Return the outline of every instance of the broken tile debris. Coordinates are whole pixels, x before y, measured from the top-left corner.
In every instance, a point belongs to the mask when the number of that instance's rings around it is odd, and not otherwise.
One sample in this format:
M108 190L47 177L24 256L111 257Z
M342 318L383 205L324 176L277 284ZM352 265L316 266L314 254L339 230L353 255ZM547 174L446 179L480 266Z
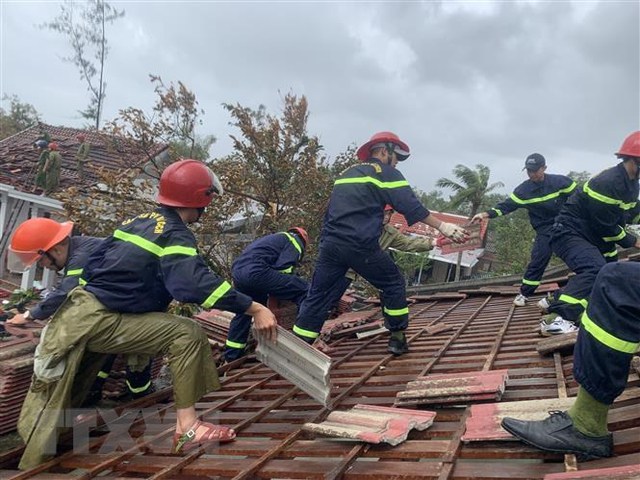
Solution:
M353 439L375 444L386 443L395 446L406 440L410 430L414 429L422 431L431 426L436 415L435 412L428 411L376 406L357 404L349 411L335 411L330 413L323 423L307 423L303 424L303 430L314 433L333 437Z
M397 393L395 405L459 404L475 401L499 400L504 392L508 376L508 370L495 370L491 371L468 372L449 374L437 374L420 377L408 383L405 390Z

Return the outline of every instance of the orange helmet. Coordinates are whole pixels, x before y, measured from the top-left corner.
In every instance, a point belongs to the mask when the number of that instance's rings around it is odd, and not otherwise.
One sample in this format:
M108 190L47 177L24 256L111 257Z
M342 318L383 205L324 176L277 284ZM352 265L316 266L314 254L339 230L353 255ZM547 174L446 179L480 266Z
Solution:
M160 179L159 190L156 200L160 204L172 207L203 208L209 205L214 195L223 195L223 189L216 175L205 165L200 161L189 159L183 159L168 166L163 172Z
M640 131L636 131L627 136L619 150L615 155L622 156L640 157Z
M373 135L369 141L364 144L358 149L356 154L359 160L365 161L369 158L371 150L375 147L380 146L393 145L392 149L397 155L399 161L404 161L410 156L410 150L407 144L402 141L396 134L384 130L383 132L379 132Z
M394 209L394 207L392 205L388 204L386 206L385 204L384 210L385 212L389 211L393 211Z
M52 150L57 151L59 148L57 143L55 142L50 142L48 146L49 149Z
M289 233L293 233L298 235L303 241L305 245L306 246L309 242L309 237L307 231L301 227L293 227L288 230Z
M9 251L16 256L26 269L31 265L50 249L62 241L71 234L73 227L73 222L68 222L60 223L48 218L32 218L22 223L14 232L10 242Z

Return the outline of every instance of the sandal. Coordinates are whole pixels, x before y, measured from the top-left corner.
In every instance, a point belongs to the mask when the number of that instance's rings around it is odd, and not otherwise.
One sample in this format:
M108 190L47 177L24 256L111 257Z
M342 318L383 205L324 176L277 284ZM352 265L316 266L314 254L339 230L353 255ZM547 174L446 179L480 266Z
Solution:
M187 452L196 448L215 443L224 443L233 441L236 437L236 433L230 428L197 420L187 432L181 434L176 432L173 438L173 442L172 453L182 453ZM207 430L196 440L196 432L199 427L203 427Z

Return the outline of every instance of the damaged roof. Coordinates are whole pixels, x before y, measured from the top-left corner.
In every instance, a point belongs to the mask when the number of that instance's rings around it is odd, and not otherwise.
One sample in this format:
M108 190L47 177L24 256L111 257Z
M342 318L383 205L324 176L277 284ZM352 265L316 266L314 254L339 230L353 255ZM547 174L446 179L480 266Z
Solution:
M93 185L98 179L95 170L101 168L110 171L116 171L146 162L143 153L129 144L122 138L102 132L49 125L44 123L40 123L0 141L0 183L4 183L24 192L34 192L37 163L40 153L32 144L46 133L58 146L62 159L60 185L62 189L72 186L78 186L80 182L77 171L77 162L75 157L81 142L76 138L80 134L84 134L90 146L90 153L85 168L84 185ZM152 148L151 156L157 156L167 149L168 145L159 145Z
M330 338L332 364L330 408L326 408L261 363L247 362L226 373L220 390L206 395L195 406L205 420L232 426L239 434L234 442L218 446L212 451L197 451L185 456L169 455L173 425L174 405L157 402L171 393L167 390L132 404L130 408L148 407L128 432L141 443L126 451L100 451L109 431L103 427L93 434L88 453L69 451L73 441L70 437L63 442L67 449L41 469L23 472L21 478L58 478L65 475L82 475L86 478L161 478L184 479L227 477L238 479L261 478L300 478L311 479L342 478L350 480L405 479L470 480L580 478L636 478L640 455L640 375L632 369L626 391L614 402L609 417L609 428L613 433L615 457L579 463L574 456L544 452L515 441L464 441L474 402L463 401L460 405L428 405L428 410L437 413L431 426L423 431L402 428L408 439L396 446L341 439L332 439L305 431L304 423L322 424L332 411L348 411L358 405L392 407L398 394L419 377L474 372L509 372L501 402L556 400L563 402L577 394L578 386L572 375L572 352L570 348L540 355L536 349L541 338L536 331L540 315L534 303L545 293L538 294L525 307L515 308L512 301L518 286L503 287L489 290L467 288L463 294L419 295L410 306L410 322L407 336L411 352L398 358L388 354L386 333L357 340L356 335ZM19 449L0 456L0 474L10 477L18 473L15 469ZM495 423L498 410L489 408L483 414L487 424ZM160 412L168 412L168 421L161 425L153 422ZM383 320L376 307L371 323Z

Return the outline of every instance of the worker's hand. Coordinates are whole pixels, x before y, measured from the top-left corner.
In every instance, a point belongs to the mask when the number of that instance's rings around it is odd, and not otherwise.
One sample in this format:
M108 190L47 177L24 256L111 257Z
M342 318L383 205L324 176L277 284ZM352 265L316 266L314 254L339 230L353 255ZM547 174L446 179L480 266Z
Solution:
M28 323L29 321L26 317L25 319L25 314L21 313L17 313L11 318L6 320L6 323L12 325L22 325Z
M468 240L470 235L469 232L462 227L452 223L442 222L438 228L443 235L457 243L463 243Z
M272 342L276 342L277 328L277 323L275 315L266 307L256 302L253 302L249 308L245 313L252 316L256 332L260 337Z
M486 218L488 218L488 214L486 212L482 212L473 216L471 220L471 223L480 223Z

